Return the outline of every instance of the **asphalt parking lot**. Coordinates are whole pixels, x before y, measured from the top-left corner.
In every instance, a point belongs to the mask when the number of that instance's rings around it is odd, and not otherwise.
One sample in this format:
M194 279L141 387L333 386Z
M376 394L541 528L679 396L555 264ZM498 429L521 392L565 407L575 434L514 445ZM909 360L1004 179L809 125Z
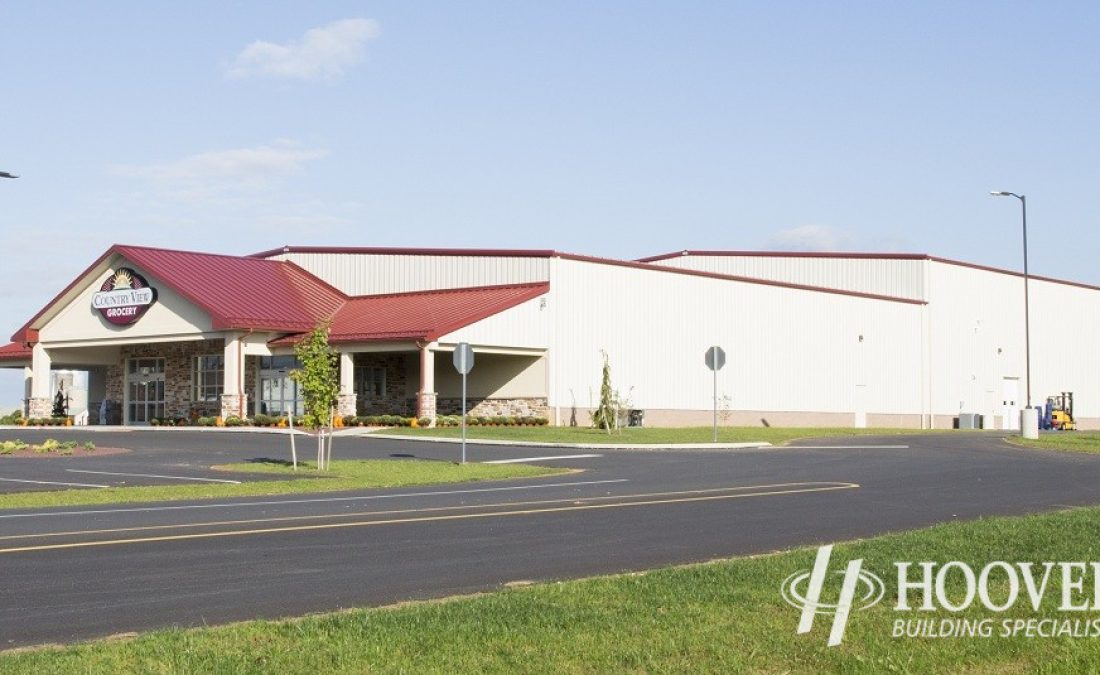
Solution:
M69 641L166 626L191 626L262 617L277 617L496 589L515 581L551 580L644 569L851 539L956 520L1100 504L1099 456L1024 450L1004 443L997 435L969 433L832 439L780 448L726 451L588 450L470 445L471 461L525 460L581 470L571 475L454 485L185 502L0 510L0 566L19 584L0 585L0 618L6 646ZM0 477L73 475L70 468L207 478L213 464L290 456L287 437L281 435L150 431L95 434L96 445L131 448L132 453L96 458L0 459ZM350 437L336 440L335 458L406 457L455 461L459 448L451 444ZM82 440L81 430L50 431L40 435ZM20 438L30 441L34 432L20 430Z

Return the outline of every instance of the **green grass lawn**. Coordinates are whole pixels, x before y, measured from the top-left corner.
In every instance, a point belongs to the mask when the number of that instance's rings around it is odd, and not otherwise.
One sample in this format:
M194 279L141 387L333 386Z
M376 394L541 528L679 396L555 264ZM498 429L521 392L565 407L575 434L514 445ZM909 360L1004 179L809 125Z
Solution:
M1041 433L1038 440L1024 439L1018 436L1010 436L1006 438L1009 442L1026 447L1096 454L1100 453L1100 432L1059 432Z
M710 443L713 439L712 427L652 428L626 428L614 434L588 427L488 427L468 427L468 438L478 439L564 443L613 444L643 444ZM801 438L866 435L893 435L907 433L923 433L919 430L887 429L736 427L719 427L719 442L727 443L746 442L765 442L777 444ZM461 430L455 427L433 428L416 428L401 427L385 430L378 433L418 437L460 438Z
M76 646L0 654L0 673L341 673L386 672L430 673L763 672L953 673L1094 672L1100 662L1100 639L1032 639L1018 638L893 639L890 632L895 618L980 617L973 609L956 616L940 612L895 613L893 561L962 560L979 569L990 561L1100 561L1100 509L1093 508L1018 518L1000 518L952 524L836 546L833 567L858 556L865 559L864 568L882 575L889 587L885 600L869 610L853 612L843 644L826 647L830 616L819 616L810 634L795 635L799 612L782 601L778 588L790 574L813 567L814 549L627 575L515 588L486 595L376 609L356 610L283 621L257 621L212 628L157 631L131 639L100 641ZM998 618L1068 617L1055 611L1062 577L1056 574L1050 579L1052 602L1034 615L1026 600ZM992 584L992 596L1005 598L1005 584ZM1067 618L1093 619L1095 612L1080 612ZM947 591L959 598L961 586L952 582ZM1091 599L1091 585L1086 582L1083 596Z
M472 463L461 465L448 462L416 460L334 460L330 471L316 472L312 464L302 463L300 471L294 472L289 465L280 462L231 464L218 467L225 470L294 475L297 479L244 482L238 485L221 483L192 483L184 485L167 485L13 493L0 495L0 509L146 502L323 492L372 488L395 487L543 476L563 473L569 470L518 464L496 465Z

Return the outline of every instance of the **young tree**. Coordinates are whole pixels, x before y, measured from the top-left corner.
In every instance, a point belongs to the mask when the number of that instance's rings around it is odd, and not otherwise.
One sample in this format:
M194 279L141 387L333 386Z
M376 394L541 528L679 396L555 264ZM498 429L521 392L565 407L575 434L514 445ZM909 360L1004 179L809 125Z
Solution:
M291 372L291 377L297 382L304 400L305 414L302 425L318 429L318 470L325 467L323 429L331 424L331 418L338 398L339 384L338 354L330 347L328 340L330 324L322 322L309 335L295 346L295 353L301 367Z
M600 403L592 415L593 425L597 428L604 428L610 435L616 424L617 415L615 403L615 396L612 388L609 361L606 352L601 352L603 357L602 380L600 392Z

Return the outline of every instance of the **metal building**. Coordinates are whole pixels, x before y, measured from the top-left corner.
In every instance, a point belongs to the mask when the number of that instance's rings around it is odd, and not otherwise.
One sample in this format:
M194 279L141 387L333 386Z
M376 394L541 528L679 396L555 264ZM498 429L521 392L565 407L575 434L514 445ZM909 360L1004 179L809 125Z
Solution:
M294 368L293 344L320 321L331 321L331 343L340 353L341 413L431 417L458 412L459 380L449 356L459 342L471 343L479 357L470 381L474 415L542 416L556 424L585 423L598 398L601 369L605 356L624 407L643 411L647 426L708 424L715 401L703 354L710 345L722 345L729 358L718 379L718 415L724 425L949 427L961 412L982 415L987 427L1012 428L1028 395L1021 275L924 255L810 254L687 251L635 261L612 260L543 250L480 250L287 247L243 257L119 245L108 250L0 348L0 366L25 368L27 413L33 417L49 415L52 369L88 371L88 415L92 423L142 424L157 419L282 413L300 407L301 399L287 372ZM1074 391L1081 428L1100 427L1100 354L1089 347L1100 323L1100 288L1039 277L1031 277L1031 396L1036 406L1056 392Z

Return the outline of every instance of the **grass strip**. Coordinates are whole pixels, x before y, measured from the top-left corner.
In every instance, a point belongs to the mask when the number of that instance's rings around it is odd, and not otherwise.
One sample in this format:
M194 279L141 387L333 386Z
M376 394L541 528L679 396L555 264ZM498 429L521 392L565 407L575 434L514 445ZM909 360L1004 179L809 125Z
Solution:
M713 439L713 427L649 428L626 428L612 434L591 427L498 427L470 426L467 438L524 442L603 444L652 444L711 443ZM750 427L720 427L718 439L722 443L759 442L778 444L798 439L844 436L881 436L905 434L928 433L910 429L796 428ZM399 427L378 432L414 437L459 438L462 432L458 427L424 428Z
M1084 561L1100 559L1100 509L1090 508L1041 515L955 523L836 546L833 566L857 557L889 583L886 599L873 608L853 613L844 642L835 648L825 646L831 615L821 615L809 635L795 635L799 612L780 599L779 586L789 575L813 567L814 549L631 574L516 588L485 595L375 609L363 609L282 621L254 621L213 628L160 630L132 638L0 655L0 673L80 672L143 673L319 673L404 672L429 673L753 672L844 673L917 672L921 673L1092 672L1100 661L1100 638L891 638L895 618L978 618L974 611L896 613L892 574L894 561L967 561L977 570L991 561ZM1034 613L1026 600L996 618L1094 618L1094 613L1056 613L1057 600ZM1052 576L1049 597L1060 598L1060 575ZM991 596L1005 598L1006 584L992 583ZM961 584L952 582L946 589L956 599L962 594Z
M251 462L223 465L218 468L228 471L287 475L287 480L246 481L239 484L215 483L189 483L185 485L162 485L9 493L0 495L0 509L132 503L329 492L373 488L384 488L546 476L563 473L570 470L519 464L495 465L472 463L461 465L448 462L404 459L400 460L333 460L331 471L317 472L310 463L301 463L301 470L294 472L288 464L281 462Z
M1030 448L1044 449L1094 454L1100 454L1100 432L1052 432L1041 434L1038 440L1027 439L1017 436L1009 436L1005 439L1012 444Z

